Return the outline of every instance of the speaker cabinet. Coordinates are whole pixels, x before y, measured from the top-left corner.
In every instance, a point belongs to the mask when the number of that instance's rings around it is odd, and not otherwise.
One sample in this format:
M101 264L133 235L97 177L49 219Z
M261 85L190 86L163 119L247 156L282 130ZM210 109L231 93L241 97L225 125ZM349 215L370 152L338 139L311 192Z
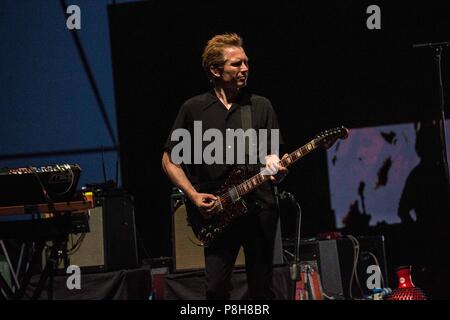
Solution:
M355 254L357 248L350 238L345 237L335 240L324 240L310 239L301 241L300 252L300 257L301 261L308 261L315 260L318 262L323 291L327 295L336 299L349 299L362 296L370 292L366 283L369 276L372 275L366 272L369 266L378 264L380 268L384 287L388 287L387 271L383 236L357 237L359 251L358 258ZM361 288L357 287L357 281L356 277L358 278ZM356 265L355 274L353 271Z
M173 242L174 264L174 271L177 272L202 269L205 269L204 254L204 250L194 233L188 222L186 209L185 205L180 203L175 209L173 216ZM245 266L245 261L242 246L236 260L235 266Z
M120 191L113 194L96 197L96 207L89 211L89 232L82 234L74 235L70 235L67 247L68 249L68 263L72 265L78 265L84 272L91 272L110 271L134 268L139 265L138 261L136 239L134 209L131 196ZM62 262L60 268L64 267Z
M203 269L205 268L204 256L203 248L198 240L189 224L183 195L179 193L173 193L171 199L171 204L173 216L172 238L174 265L174 271L177 272L192 270ZM278 222L274 247L274 265L283 265L283 258L280 220L278 218ZM245 258L242 246L241 246L235 265L237 267L241 267L245 266Z

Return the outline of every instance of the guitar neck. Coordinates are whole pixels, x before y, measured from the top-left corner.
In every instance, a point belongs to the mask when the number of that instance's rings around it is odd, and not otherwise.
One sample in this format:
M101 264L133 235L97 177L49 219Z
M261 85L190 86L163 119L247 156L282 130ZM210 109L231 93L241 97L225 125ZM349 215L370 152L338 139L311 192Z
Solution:
M281 160L280 163L282 166L287 167L317 148L319 146L315 142L315 140L311 140L311 141L288 155L285 159ZM269 179L270 175L263 175L262 173L258 173L249 179L236 186L237 191L241 197L242 196L250 192Z
M285 159L281 160L280 164L285 167L289 166L301 158L305 156L314 150L317 149L318 145L316 144L315 140L311 140L311 141L288 155Z

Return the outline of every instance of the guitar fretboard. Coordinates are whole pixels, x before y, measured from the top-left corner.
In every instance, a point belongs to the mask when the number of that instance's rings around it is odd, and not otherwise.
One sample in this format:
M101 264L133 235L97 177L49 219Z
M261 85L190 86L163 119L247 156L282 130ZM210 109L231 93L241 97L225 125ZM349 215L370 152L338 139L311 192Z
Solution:
M289 166L318 147L314 139L310 141L310 142L291 153L284 159L280 161L280 164L285 167ZM260 173L259 173L254 176L238 185L236 188L240 196L242 196L253 190L260 185L269 179L270 176Z

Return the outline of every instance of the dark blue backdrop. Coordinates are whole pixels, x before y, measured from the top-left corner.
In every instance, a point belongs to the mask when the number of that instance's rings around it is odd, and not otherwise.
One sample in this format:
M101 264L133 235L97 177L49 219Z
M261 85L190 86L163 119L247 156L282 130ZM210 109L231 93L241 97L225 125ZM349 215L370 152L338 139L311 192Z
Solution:
M115 146L104 122L91 86L70 32L66 26L66 19L59 1L29 1L1 0L0 6L0 167L15 167L63 163L79 163L83 169L80 186L86 183L103 181L102 154L96 150ZM94 76L117 141L117 130L114 101L110 43L107 12L107 5L113 2L109 0L73 0L65 3L77 5L81 8L81 30L77 31ZM115 150L104 153L107 178L114 179L116 175L116 162L119 156ZM75 151L71 154L52 156L51 152ZM30 153L44 153L40 156L29 156ZM88 152L76 152L76 150L92 151ZM131 1L115 1L121 3Z

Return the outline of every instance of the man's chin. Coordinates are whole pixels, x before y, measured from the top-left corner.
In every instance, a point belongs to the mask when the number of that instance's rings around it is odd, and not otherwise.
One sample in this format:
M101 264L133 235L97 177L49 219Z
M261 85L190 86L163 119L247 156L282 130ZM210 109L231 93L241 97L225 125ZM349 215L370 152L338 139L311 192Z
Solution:
M238 81L237 86L239 88L243 88L247 85L246 81Z

